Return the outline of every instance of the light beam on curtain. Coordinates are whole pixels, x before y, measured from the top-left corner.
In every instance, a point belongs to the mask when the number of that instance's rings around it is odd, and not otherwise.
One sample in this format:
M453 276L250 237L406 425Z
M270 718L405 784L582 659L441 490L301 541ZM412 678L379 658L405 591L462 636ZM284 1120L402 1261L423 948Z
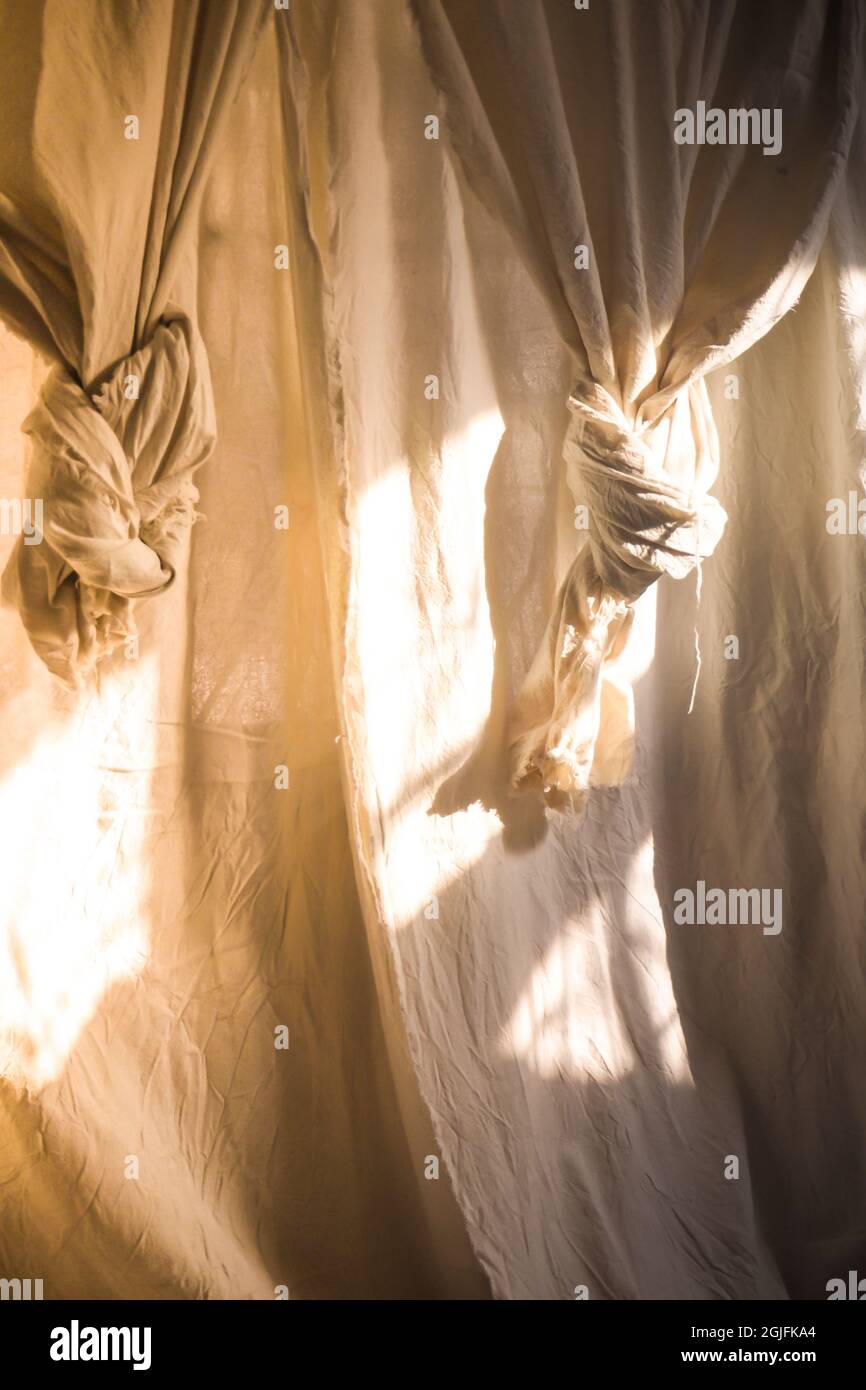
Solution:
M605 669L627 641L635 600L664 573L683 578L715 550L726 516L709 491L718 470L718 443L704 378L755 343L795 304L816 263L856 118L856 68L862 15L856 3L729 0L647 4L637 0L599 0L583 11L564 0L412 0L427 60L444 105L443 132L458 158L467 186L510 231L573 356L575 377L564 452L573 499L588 510L588 540L575 556L556 597L547 631L516 704L509 740L515 786L540 785L550 806L582 810L590 787L623 781L633 746L632 702L604 700ZM781 123L781 150L766 154L761 143L676 143L677 111L690 110L697 122L699 103L723 111L763 111Z

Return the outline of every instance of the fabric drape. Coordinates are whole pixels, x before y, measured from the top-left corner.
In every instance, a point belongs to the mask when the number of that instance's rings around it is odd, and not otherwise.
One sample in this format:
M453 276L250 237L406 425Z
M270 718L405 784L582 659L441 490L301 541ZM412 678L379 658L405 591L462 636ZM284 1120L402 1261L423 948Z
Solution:
M856 107L861 15L856 3L659 3L616 0L582 9L556 1L413 0L431 72L444 97L444 127L471 189L509 229L573 356L575 376L564 454L575 503L586 510L588 538L561 583L547 631L518 702L509 735L514 784L542 786L549 805L583 809L590 786L620 783L630 766L633 737L632 699L604 700L605 666L623 650L634 600L664 573L683 578L715 550L726 518L709 491L718 471L718 440L705 386L707 373L733 361L795 304L816 262L851 138ZM762 138L746 145L718 124L707 144L703 128L690 144L675 141L677 116L687 109L699 122L708 109L733 122L738 111L766 112ZM779 148L769 142L770 116L778 123Z
M212 359L221 426L214 465L199 476L209 526L199 528L190 573L155 605L141 605L143 662L120 663L91 702L53 689L12 614L0 614L0 810L5 828L0 940L0 1273L45 1277L47 1297L474 1297L485 1291L453 1219L447 1167L468 1234L497 1298L824 1298L826 1280L857 1266L864 1228L863 538L824 529L828 497L846 498L859 485L866 419L864 112L828 240L794 314L785 314L737 365L739 399L717 375L706 384L727 467L717 487L731 522L702 583L703 676L692 718L684 718L691 678L692 593L662 581L623 612L618 590L592 619L634 682L641 730L635 783L591 796L585 824L554 817L501 785L501 745L511 695L547 623L552 570L560 542L573 563L574 525L559 501L565 402L578 381L581 484L637 574L663 541L658 525L679 533L664 555L673 570L692 561L691 512L682 506L707 418L699 384L680 395L659 431L683 432L683 476L649 478L634 423L608 388L577 370L584 344L523 246L514 253L519 211L459 189L409 0L319 0L280 12L281 77L263 56L215 165L191 274ZM708 885L775 887L784 895L782 932L766 937L759 926L683 926L672 916L672 895L702 879ZM577 64L570 94L599 78L590 145L622 107L635 70L651 117L652 47L620 51L612 87L595 51ZM104 364L122 362L134 341L139 284L112 278L129 318L101 317L101 334L121 338L92 360L91 403L100 398ZM152 329L160 345L138 365L156 382L163 353L182 359L195 297L187 287ZM27 15L42 9L7 6L17 64L73 41L70 29L32 35ZM75 392L51 397L37 427L56 449L77 451ZM134 25L110 48L94 35L96 67L123 85L142 64ZM760 268L767 207L738 209L732 244ZM44 262L44 302L69 294L52 268L57 228L47 216L30 230ZM20 212L30 152L15 140L0 142L6 189ZM104 407L118 430L135 435L125 377L106 386ZM593 210L593 252L617 245L622 209L611 190L604 237ZM31 129L28 72L10 85L9 122ZM412 1079L393 1060L406 1042L434 1130L412 1113ZM828 131L833 62L803 129ZM605 540L584 548L614 575L626 565ZM0 464L22 413L4 402ZM141 553L115 547L119 572L135 575ZM85 265L82 301L113 304L86 289L103 264ZM664 200L648 194L640 216L666 219ZM291 268L277 272L272 247L292 243ZM289 503L291 532L276 532L272 508ZM648 539L634 546L634 511L646 509ZM283 146L275 84L292 110ZM600 692L608 729L618 709L609 683ZM723 656L722 634L735 633L742 659ZM290 1028L291 1048L274 1050L274 1028ZM289 787L274 789L275 763L291 771ZM627 476L636 502L614 511Z
M504 216L452 155L454 117L440 103L409 0L325 1L289 12L296 64L288 79L303 141L297 165L325 285L322 319L303 325L308 360L318 346L331 429L318 431L335 498L326 542L347 793L360 875L371 888L370 941L388 944L412 1058L474 1247L499 1299L825 1299L827 1280L858 1265L865 1200L857 1176L864 1154L862 905L864 552L861 536L828 536L826 502L858 489L864 448L864 164L866 113L861 110L826 241L798 304L729 369L706 374L724 464L714 490L729 519L695 605L692 585L660 581L634 602L631 638L606 668L605 717L616 709L616 680L633 686L639 737L630 782L591 793L584 822L550 814L538 796L511 796L501 752L513 703L549 620L551 595L576 554L573 508L561 461L577 370L565 318L515 242L519 208ZM570 96L598 84L582 132L596 192L604 182L611 125L633 79L641 84L643 124L661 122L655 55L647 48L621 52L613 85L602 53L576 56ZM782 892L783 930L764 936L760 924L684 924L674 916L674 893L697 886ZM770 281L760 255L774 222L766 205L741 208L722 241ZM621 234L621 194L610 188L608 230L597 238L597 254ZM648 189L641 217L666 224L666 200ZM526 91L511 83L495 110L513 115ZM789 8L771 16L781 53L790 35ZM608 5L562 2L573 24ZM703 665L691 715L696 619ZM799 176L780 155L778 187ZM516 0L503 25L532 9Z
M207 174L268 6L264 0L155 0L130 8L104 0L73 7L54 0L30 6L3 5L3 87L25 95L9 103L0 174L0 315L54 363L37 406L23 426L33 444L26 496L42 506L41 538L19 540L2 579L4 600L17 607L34 648L52 672L69 685L80 685L100 660L135 635L134 600L166 589L182 562L198 494L192 477L214 448L215 424L208 365L193 310L171 301L180 268L188 251ZM13 69L23 61L34 65L28 84Z
M297 332L296 312L316 285L295 234L298 163L283 126L275 10L263 31L214 157L176 296L197 317L210 362L219 434L213 457L196 477L204 516L177 581L157 600L137 606L140 656L105 665L94 690L66 691L34 655L15 610L0 609L0 1170L0 1277L42 1277L45 1299L401 1299L486 1296L446 1175L427 1181L424 1158L437 1152L409 1060L394 1068L403 1020L383 1015L373 982L341 785L342 743L334 696L323 563L340 551L332 529L317 526L317 465L306 423L307 396L324 411L311 342ZM26 344L0 327L0 497L19 495L29 443L19 431L45 376ZM89 101L127 63L143 63L132 24L121 49L93 52ZM0 113L21 97L33 51L23 42L16 53L21 76L0 94ZM274 245L290 244L299 273L274 266ZM277 763L287 769L289 786L274 786ZM276 508L290 517L289 530L274 527ZM0 565L13 541L0 534Z

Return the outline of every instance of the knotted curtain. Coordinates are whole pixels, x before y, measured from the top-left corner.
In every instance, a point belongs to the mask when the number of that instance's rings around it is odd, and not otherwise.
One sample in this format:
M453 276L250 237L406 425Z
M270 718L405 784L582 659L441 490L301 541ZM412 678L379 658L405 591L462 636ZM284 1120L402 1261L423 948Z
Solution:
M17 607L35 651L64 684L79 686L102 659L135 633L134 600L166 589L179 570L198 495L192 477L215 446L215 419L207 359L191 304L173 301L192 240L205 179L268 6L264 0L149 0L131 7L98 0L76 6L45 0L32 6L5 5L3 66L16 97L4 106L7 125L0 163L0 315L53 363L39 402L23 426L34 443L26 486L28 501L41 507L41 536L19 537L3 577L3 600ZM13 67L33 63L29 81L11 80Z
M559 1L413 0L427 61L443 100L444 132L460 163L467 191L507 225L572 354L575 374L564 453L575 503L588 511L586 543L573 558L553 604L549 627L517 701L508 741L515 785L540 784L550 805L582 809L590 786L620 783L630 765L633 727L630 701L603 701L606 668L627 640L635 599L663 574L684 577L713 552L725 524L724 510L708 493L718 470L718 441L705 386L707 373L733 361L795 304L815 265L854 127L861 13L857 3L743 3L739 0L645 3L611 0L583 7ZM691 113L694 143L679 143L684 111ZM706 113L719 112L709 144ZM766 139L775 120L781 147Z

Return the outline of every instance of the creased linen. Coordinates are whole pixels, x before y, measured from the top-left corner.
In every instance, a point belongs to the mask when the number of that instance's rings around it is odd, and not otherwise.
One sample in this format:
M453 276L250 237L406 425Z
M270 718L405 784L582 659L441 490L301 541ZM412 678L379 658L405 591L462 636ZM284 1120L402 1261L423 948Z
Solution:
M816 262L856 116L856 80L861 16L855 3L645 4L616 0L581 11L555 1L414 0L431 72L445 99L446 136L461 160L470 186L511 230L573 353L578 380L568 401L573 413L564 448L576 504L588 505L588 553L575 558L560 588L547 632L513 716L509 746L515 785L541 785L550 805L585 808L589 786L620 782L629 764L631 698L617 706L627 721L602 716L603 666L618 652L627 606L664 572L683 577L715 549L725 516L708 492L718 468L715 431L702 380L761 338L796 301ZM699 104L726 112L755 108L774 112L784 143L774 159L760 144L676 144L676 112Z
M571 492L585 501L591 518L590 542L573 563L559 591L549 629L532 665L518 703L517 727L527 726L515 738L515 783L539 778L551 808L584 806L590 785L616 785L629 773L633 751L633 708L631 698L608 709L602 726L602 688L606 665L620 656L632 626L634 600L664 573L680 579L715 550L726 520L723 508L709 493L696 498L673 481L675 470L667 471L663 460L671 454L678 462L693 451L695 477L715 477L719 463L716 430L703 378L675 397L674 404L650 430L632 430L617 403L595 383L579 384L568 403L574 415L563 446ZM658 439L665 453L659 458Z
M24 15L14 3L4 6L3 85L25 91L31 105L10 103L10 127L0 173L0 316L57 364L26 427L35 442L25 492L42 505L44 540L32 546L19 539L3 578L3 600L17 607L34 648L54 674L72 687L84 683L99 661L135 634L133 600L168 588L181 564L198 496L192 476L213 450L215 427L210 375L193 308L174 307L171 294L192 236L207 173L267 9L266 0L149 1L128 12L107 0L90 0L77 7L41 0ZM86 125L64 110L69 90L90 95ZM40 59L29 92L12 71L21 54ZM116 51L93 82L93 63Z
M574 504L561 461L577 374L565 317L515 244L523 204L501 211L449 151L455 117L440 103L410 7L383 0L362 6L334 2L291 11L299 67L290 78L308 158L300 165L325 282L321 359L331 409L336 528L326 530L336 582L329 593L359 875L370 884L369 931L389 946L413 1060L476 1252L499 1299L826 1299L826 1281L862 1264L866 973L863 960L864 550L862 536L827 534L827 500L862 494L866 373L864 223L866 116L862 107L827 237L797 305L731 367L704 375L723 462L714 491L729 522L695 590L664 575L633 603L629 643L606 664L600 700L618 728L630 687L639 735L629 784L591 790L583 823L550 813L540 798L511 796L502 752L514 703L550 620L551 599L575 558ZM670 92L661 129L659 75L675 71L649 44L621 46L617 82L602 48L574 56L571 81L537 83L534 99L584 101L578 166L592 177L599 257L637 216L660 250L648 291L661 292L670 205L652 189L631 209L608 166L626 150L602 122L631 82L661 151L677 99ZM756 290L772 281L772 203L756 195L721 229L694 289L697 327L708 322L714 276L734 259ZM698 886L782 892L782 931L765 936L759 924L684 924L674 916L674 893ZM728 7L638 6L633 16L706 19L708 47L726 48ZM636 263L610 255L605 273L633 276L616 339L626 354L642 301ZM813 204L806 166L783 161L772 191L800 178L804 208ZM775 9L767 23L798 67L796 29ZM479 64L493 83L499 70L478 3ZM711 215L716 203L705 151L690 151ZM528 90L510 82L492 109L514 117ZM697 623L703 669L690 715ZM572 24L613 7L592 2L587 13L562 5ZM679 76L692 80L699 58L682 48ZM516 2L501 21L520 25L531 7ZM681 294L674 253L670 324ZM556 199L543 208L547 226L558 228ZM739 166L730 150L716 151L731 174Z
M63 366L54 368L42 390L41 400L22 427L35 443L26 482L30 496L42 500L44 521L42 541L32 546L20 539L6 572L4 597L16 605L33 646L50 670L61 679L78 681L136 632L132 609L133 599L160 592L172 582L182 559L185 535L194 518L198 492L192 480L196 470L211 455L216 435L208 365L200 337L184 316L161 322L144 348L121 362L98 390L88 396ZM133 378L143 396L127 397L124 384Z
M141 659L112 668L92 699L55 688L13 614L0 614L0 808L5 892L0 917L0 1274L45 1277L47 1297L477 1297L485 1290L451 1207L449 1175L475 1252L498 1298L824 1298L826 1281L862 1260L866 971L863 963L864 553L861 535L829 536L825 505L860 486L866 415L863 110L827 243L799 302L737 365L737 397L719 372L706 381L725 462L716 487L730 523L705 574L699 626L705 671L691 717L693 592L662 579L628 607L600 681L604 725L613 728L633 686L640 734L634 783L591 793L583 828L507 791L501 752L514 695L543 636L558 578L574 561L574 524L559 465L576 375L562 317L513 247L517 217L492 216L456 178L444 141L424 136L438 102L407 3L319 1L278 15L294 64L281 72L292 141L278 140L275 70L259 66L215 163L181 306L196 305L210 353L221 427L213 464L199 476L207 524L159 604L140 606ZM784 929L678 924L672 894L697 881L783 892ZM0 459L17 488L17 429L30 368L3 348L11 364ZM677 565L691 525L674 491L659 489L647 506L668 508L666 563ZM759 261L767 208L755 202L731 246ZM138 61L132 34L93 61L114 73ZM433 1121L413 1113L412 1077L394 1063L406 1046ZM130 354L122 315L119 338L89 377ZM581 89L599 77L598 110L609 97L603 68L580 65ZM292 270L275 272L272 247L292 243ZM621 398L609 391L600 427L613 431ZM646 562L632 528L625 573ZM273 510L288 503L291 531L275 531ZM291 1047L275 1051L274 1028L290 1028ZM612 202L601 248L623 216ZM7 7L13 30L35 10ZM656 81L651 48L637 79ZM642 215L667 216L653 196Z
M341 781L342 740L333 687L324 560L339 556L333 530L318 531L316 464L304 406L320 360L294 322L299 299L315 291L295 234L298 162L282 128L274 14L265 26L212 166L176 293L195 307L210 363L220 433L211 462L196 475L205 520L195 526L189 560L158 601L138 606L139 654L103 666L95 689L68 691L36 659L16 612L0 610L0 1236L0 1277L41 1277L45 1299L414 1299L488 1296L446 1176L425 1179L425 1158L438 1153L409 1059L400 1016L383 1016L374 986ZM0 328L0 497L17 496L30 443L19 431L46 374L25 344ZM93 50L88 108L98 105L98 82L142 61L132 23L118 48ZM112 428L145 458L151 442L135 435L135 406L106 401ZM274 268L273 246L288 241L302 262L299 277ZM15 82L0 95L0 111L8 112L23 89ZM276 508L289 511L289 530L274 527ZM275 765L286 768L288 786L275 787ZM183 326L167 324L181 354ZM36 55L21 43L18 68ZM0 534L0 563L13 542Z

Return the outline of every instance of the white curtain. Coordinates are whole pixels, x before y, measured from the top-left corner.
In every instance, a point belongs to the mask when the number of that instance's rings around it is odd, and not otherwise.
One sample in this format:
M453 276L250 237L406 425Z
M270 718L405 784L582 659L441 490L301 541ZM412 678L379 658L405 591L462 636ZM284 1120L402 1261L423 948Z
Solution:
M412 1054L475 1248L499 1298L824 1297L826 1280L856 1265L864 1206L853 1179L863 1144L862 852L862 537L829 535L827 502L857 489L863 427L863 123L854 134L858 15L844 6L491 5L330 5L293 13L289 77L306 143L309 225L322 261L335 506L343 541L331 593L354 819L363 869L392 958ZM512 797L507 747L525 678L554 610L578 630L595 570L606 583L632 570L628 600L660 571L691 568L691 537L673 561L653 530L669 500L713 480L711 411L719 434L717 498L729 525L696 585L663 579L634 604L633 629L598 698L620 729L635 688L638 754L630 784L585 794L586 819L549 817L540 796ZM784 151L675 146L674 113L700 100L782 108ZM782 893L782 927L678 923L674 895L714 888ZM562 457L564 439L587 446L606 472L590 498L590 543L579 553ZM653 469L616 542L606 499L622 492L627 463ZM684 427L681 452L665 450L667 418ZM571 252L588 243L591 270L578 280ZM691 714L696 626L703 666ZM579 355L589 363L574 395Z
M619 0L584 8L546 0L516 6L509 0L417 0L416 10L433 76L445 99L446 134L464 165L469 186L511 232L573 355L576 380L568 400L572 415L564 446L574 500L586 510L588 541L569 568L513 722L510 739L516 785L540 783L551 805L584 807L590 786L619 784L630 768L632 732L630 691L603 695L604 667L622 651L633 616L633 601L664 573L682 578L715 550L726 517L709 491L718 470L718 441L706 388L707 373L730 362L767 332L796 302L815 264L847 154L856 112L861 13L853 3L737 3L643 4ZM748 144L728 130L729 112L764 113ZM674 138L681 111L695 115L690 144ZM705 108L722 115L705 144Z
M136 640L81 681L57 684L14 609L0 614L0 819L4 890L0 923L0 1275L44 1278L46 1297L322 1298L817 1298L863 1254L863 900L863 536L828 531L828 502L860 497L866 406L866 122L855 110L857 6L651 6L320 0L272 12L224 114L197 206L162 289L200 333L213 385L216 446L196 477L198 520L171 577L163 592L135 602ZM508 743L529 709L526 676L544 645L552 614L621 624L604 666L579 665L567 723L590 766L583 819L550 815L539 791L515 797ZM141 71L139 17L167 42L174 3L111 8L116 44L85 36L105 7L6 6L16 44L3 111L27 128L34 97L55 163L81 127L61 122L65 45L107 83ZM674 112L701 98L784 109L783 152L668 146ZM19 435L49 365L4 330L0 496L25 496L33 441ZM782 930L677 922L675 894L709 888L781 891ZM137 305L153 303L152 275L127 283L116 344L76 371L84 388L142 346ZM627 546L608 512L632 450L652 474ZM697 593L686 495L693 514L729 516ZM15 143L0 156L6 196L30 207L31 156ZM661 568L694 576L606 596L592 584L623 577L624 554L638 588ZM688 539L666 549L651 529L669 503ZM625 770L632 689L638 733L632 778L608 787ZM590 531L580 552L574 503L589 502ZM229 10L215 1L195 9L218 27ZM596 431L604 483L585 462ZM589 278L573 264L581 243L591 250ZM121 234L97 190L94 214ZM80 196L104 186L89 165ZM129 115L122 80L111 118ZM696 626L703 667L693 701Z

